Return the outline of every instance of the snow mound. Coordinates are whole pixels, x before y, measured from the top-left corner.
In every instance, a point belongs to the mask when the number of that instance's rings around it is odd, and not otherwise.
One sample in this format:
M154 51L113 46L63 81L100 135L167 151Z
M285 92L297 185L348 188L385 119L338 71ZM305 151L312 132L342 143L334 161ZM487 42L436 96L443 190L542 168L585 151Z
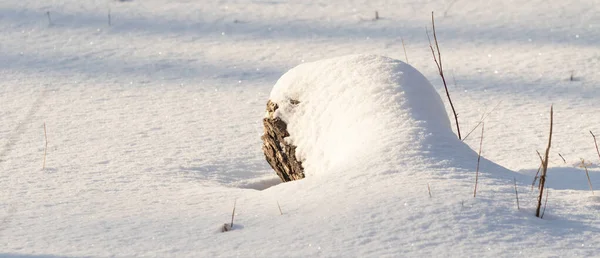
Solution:
M430 82L416 69L401 61L377 55L354 55L334 58L300 65L290 70L279 79L271 92L270 99L280 106L275 115L287 123L290 136L286 140L297 147L296 151L297 159L302 161L307 177L320 177L340 173L348 173L364 171L368 169L369 173L383 173L400 170L409 167L434 165L461 157L473 156L471 149L459 141L453 132L442 99Z

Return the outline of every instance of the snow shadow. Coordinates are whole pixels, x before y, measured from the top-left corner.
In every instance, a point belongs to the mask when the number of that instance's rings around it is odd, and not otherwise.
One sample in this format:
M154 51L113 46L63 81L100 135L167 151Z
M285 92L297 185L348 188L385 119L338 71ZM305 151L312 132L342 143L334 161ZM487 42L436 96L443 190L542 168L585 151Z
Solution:
M558 216L553 213L554 208L549 203L544 215L544 219L539 219L532 216L536 211L532 208L523 208L517 212L521 215L520 220L510 216L507 216L487 225L475 233L483 236L487 234L491 231L513 230L522 233L524 228L542 228L547 236L551 238L558 237L587 234L591 235L595 235L600 232L600 228L596 226L591 226L590 224L581 222L590 219L585 217L587 215L574 214L570 214L568 216ZM510 241L519 242L526 241L527 237L525 234L517 234L519 233L513 235Z
M462 91L469 92L487 92L492 93L497 96L506 96L515 97L516 92L519 96L538 97L543 97L551 100L557 96L564 98L571 98L581 100L591 100L600 97L600 92L595 84L586 82L585 78L578 81L567 81L569 73L559 74L550 74L542 78L529 78L525 74L512 72L496 74L492 71L479 72L471 71L466 74L456 74L456 78L458 82L456 92ZM429 79L439 92L443 92L443 86L437 78L430 77ZM572 90L577 87L577 91ZM450 63L449 66L454 66Z
M227 47L241 47L236 44L242 41L249 45L260 44L266 39L272 42L292 42L314 38L330 39L332 44L366 37L384 40L391 40L401 36L416 45L426 46L426 38L423 31L424 24L409 20L397 20L370 22L362 21L339 23L324 23L320 21L307 20L301 21L291 19L277 20L266 19L240 22L235 22L245 17L229 17L224 12L220 18L213 13L199 12L184 19L176 19L157 15L152 17L137 14L125 15L130 10L114 14L114 24L107 28L105 7L93 6L84 10L63 12L51 10L54 25L48 28L45 12L33 9L0 8L0 22L14 24L20 29L36 28L37 30L66 29L87 29L91 32L103 27L102 39L111 39L111 35L128 35L135 33L143 37L176 39L186 42L213 40ZM97 78L99 72L118 77L124 74L158 78L207 78L239 80L263 80L274 81L288 69L274 65L267 67L259 60L252 60L257 64L234 64L230 62L208 62L204 60L183 60L164 59L138 60L127 58L134 62L123 62L123 56L67 56L49 51L43 55L10 53L2 53L1 57L5 62L0 68L15 70L32 70L36 72L55 71L70 75L74 71ZM437 32L446 44L452 45L473 42L480 44L496 44L500 41L511 43L529 43L532 38L538 44L574 46L596 46L597 40L592 37L575 38L566 36L562 32L539 26L534 27L530 24L512 24L497 28L466 26L451 20L444 22L445 18L439 18L443 26ZM534 94L549 94L547 89L539 90L542 86L535 83L524 83L521 77L510 78L511 74L501 74L500 78L483 76L470 82L464 81L474 76L457 76L461 84L475 85L480 88L513 91L513 87L497 87L508 85L528 85L522 89ZM566 81L565 94L576 94L566 86L573 82ZM221 33L228 35L228 39L220 39ZM135 2L130 4L143 7L142 3ZM513 37L497 37L497 35L513 35ZM570 75L565 73L565 80ZM260 67L260 73L255 72Z
M209 164L194 166L180 166L178 172L182 172L187 173L187 176L194 180L215 182L223 186L245 189L263 190L282 183L281 179L277 177L275 171L268 169L266 162L250 162L246 161L242 164L235 161L229 163L219 164Z
M556 190L578 190L583 191L590 190L586 173L584 169L569 167L553 167L548 168L546 186ZM600 171L592 171L588 170L592 186L597 188L600 192ZM519 170L518 172L529 176L532 183L538 169L531 169L527 170Z
M264 190L276 185L283 183L279 177L275 176L271 177L268 177L255 179L236 182L234 185L239 188L245 189ZM272 174L275 174L274 170Z
M28 254L5 253L0 253L0 257L7 258L71 258L75 256L64 256L48 255L44 254L40 255ZM89 256L78 256L81 257L91 257Z
M57 53L47 52L43 54L35 53L29 53L21 55L2 52L0 58L6 62L0 63L0 69L16 71L25 71L36 74L57 74L61 75L78 73L88 78L96 78L100 75L119 80L123 83L134 81L144 84L159 81L189 79L216 81L224 80L232 82L231 86L240 87L236 82L241 81L265 81L274 82L283 73L282 69L262 65L258 68L261 72L257 72L257 67L230 63L208 63L201 60L191 59L187 60L175 59L137 59L133 57L127 57L128 62L124 62L121 57L99 57L91 56L83 58L62 55Z
M424 30L425 24L417 23L409 20L389 19L381 19L376 22L370 20L358 19L352 22L345 21L325 23L319 20L272 19L253 20L247 17L227 13L217 14L199 11L180 20L156 15L151 18L142 16L126 9L119 13L119 6L113 6L112 25L110 29L112 33L144 33L160 35L181 34L191 36L201 36L225 33L229 35L249 36L253 34L265 38L283 40L294 40L318 37L344 39L361 38L365 36L377 39L387 39L402 36L412 42L420 41L425 43ZM537 26L527 23L517 23L491 28L487 26L472 26L454 20L450 17L438 17L437 22L444 25L437 33L447 43L461 43L466 41L480 43L501 41L506 42L528 42L532 39L539 43L558 45L596 46L597 42L594 38L581 38L569 37L560 31L553 31L551 26ZM80 10L76 13L62 12L50 9L52 17L52 26L70 29L76 29L87 28L94 29L107 26L106 6L90 6L84 10ZM25 21L29 24L48 25L45 11L25 9L0 8L0 16L2 20L15 24ZM143 3L139 2L134 2L135 7L144 8ZM497 35L513 35L513 37L497 37ZM429 13L424 11L422 17L428 17Z

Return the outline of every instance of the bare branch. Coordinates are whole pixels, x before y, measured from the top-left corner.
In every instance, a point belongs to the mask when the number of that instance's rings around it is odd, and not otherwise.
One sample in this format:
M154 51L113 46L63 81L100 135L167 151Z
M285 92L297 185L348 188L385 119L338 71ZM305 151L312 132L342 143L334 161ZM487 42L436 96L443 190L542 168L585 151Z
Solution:
M456 124L457 129L457 133L459 140L462 140L458 119L458 116L455 109L450 96L446 81L444 76L440 50L438 42L435 27L434 14L432 11L432 26L435 45L437 52L437 59L436 54L433 47L427 29L426 31L428 38L434 61L438 67L438 71L443 82L446 94L454 116Z

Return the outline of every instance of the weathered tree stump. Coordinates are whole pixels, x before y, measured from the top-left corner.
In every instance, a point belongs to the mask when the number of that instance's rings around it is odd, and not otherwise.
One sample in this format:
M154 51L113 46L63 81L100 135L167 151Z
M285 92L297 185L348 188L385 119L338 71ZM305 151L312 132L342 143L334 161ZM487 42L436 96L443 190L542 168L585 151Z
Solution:
M278 105L269 100L266 107L267 115L263 120L264 128L264 135L260 138L263 140L263 144L262 148L267 161L276 172L283 182L298 180L305 177L302 163L296 159L295 154L296 146L287 143L283 138L290 136L287 130L287 124L278 117L274 117L275 112L278 108ZM291 99L291 104L298 104L299 102Z

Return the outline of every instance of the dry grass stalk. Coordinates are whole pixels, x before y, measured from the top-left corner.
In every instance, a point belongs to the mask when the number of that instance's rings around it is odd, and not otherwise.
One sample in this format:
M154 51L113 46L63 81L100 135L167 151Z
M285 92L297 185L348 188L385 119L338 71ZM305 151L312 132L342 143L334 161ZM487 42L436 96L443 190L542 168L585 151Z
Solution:
M47 136L46 125L44 121L44 131L45 141L45 145L43 161L43 168L41 169L45 169L46 159L48 143Z
M406 50L404 41L402 37L401 36L401 40L405 56L406 63L409 64L409 60L408 59Z
M581 164L584 168L587 176L588 182L589 187L592 193L592 195L595 195L593 189L593 188L589 174L587 167L585 163L584 159L581 159Z
M236 201L235 199L232 213L231 222L230 224L225 223L222 228L221 232L226 232L232 230L233 230L233 225L235 213L236 205Z
M543 216L544 216L547 205L548 199L549 191L550 190L546 191L546 197L543 210L540 218L542 218L543 220Z
M231 225L231 228L233 228L233 223L235 214L236 204L236 199L234 202L234 205L232 213L232 217L230 225Z
M51 26L53 24L52 21L50 14L50 13L48 10L46 13L48 20L48 25Z
M517 187L516 176L514 179L514 186L516 197L516 201L518 210L520 210L519 204L519 200Z
M280 215L283 215L280 205L277 200L277 204L280 212Z
M454 4L455 2L456 4L457 0L453 0L453 1L449 3L451 4L449 4L444 12L443 18L444 17L446 17L448 12L450 9Z
M429 182L427 185L428 189L429 197L432 198L431 190Z
M545 163L544 162L544 160L542 156L539 151L536 150L536 152L540 160L541 164Z
M458 117L449 93L443 70L441 55L437 38L434 19L434 14L432 11L432 26L435 45L435 51L431 41L428 30L426 31L427 37L428 35L429 45L433 56L434 62L435 62L444 85L445 91L455 119L457 130L459 140L462 140L458 119ZM437 58L436 55L436 49L437 51Z
M484 112L484 114L481 118L477 125L469 131L469 132L463 139L462 137L462 141L465 141L471 134L472 133L478 128L491 113L503 102L501 101L500 100L494 108L493 108L488 112Z
M544 164L544 160L540 153L536 149L536 153L537 153L541 163L540 162L540 166L539 166L535 176L534 179L534 180L532 184L532 191L533 189L533 188L535 184L535 183L539 177L539 174Z
M558 154L561 158L565 164L567 163L564 157L559 153Z
M456 79L454 75L454 73L451 73L454 85L454 87L457 87L458 85Z
M542 160L542 164L540 164L538 168L535 176L531 186L531 191L533 191L533 187L534 187L536 182L538 178L538 176L540 171L543 166L543 162Z
M484 134L484 124L482 124L482 128L481 133L479 150L478 155L476 170L476 177L474 191L473 197L475 198L476 196L478 181L478 175L479 171L481 154L483 138Z
M595 145L596 150L599 158L600 158L600 152L598 148L598 146L595 135L593 134L591 130L590 131L590 132L593 137Z
M536 212L536 216L541 218L540 213L541 205L546 178L549 158L549 153L551 146L552 137L553 121L553 106L551 106L550 115L550 129L548 143L544 157L543 161L543 167L542 172L540 178L540 183L538 201ZM546 201L547 203L547 198Z

